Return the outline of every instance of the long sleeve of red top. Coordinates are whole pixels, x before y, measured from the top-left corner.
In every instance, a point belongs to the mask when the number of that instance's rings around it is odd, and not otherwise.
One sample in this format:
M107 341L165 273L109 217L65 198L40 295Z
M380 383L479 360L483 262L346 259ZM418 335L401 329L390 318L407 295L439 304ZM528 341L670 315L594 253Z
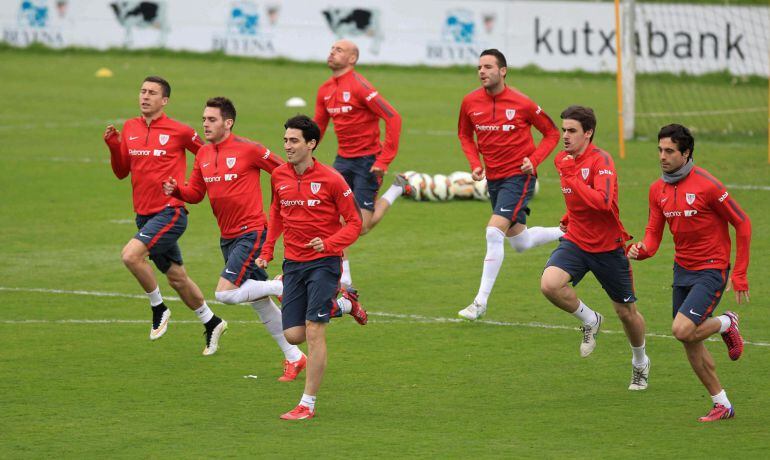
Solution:
M574 159L566 159L559 161L556 165L562 174L562 180L566 186L569 186L578 197L589 207L598 211L610 211L615 198L614 188L609 176L594 175L593 188L588 186L586 183L578 178Z
M733 272L731 278L733 285L733 289L737 291L748 291L747 271L749 263L750 253L750 244L752 229L750 220L748 216L732 198L728 196L719 203L719 197L713 196L713 205L715 210L721 217L729 222L735 228L736 240L736 254Z
M201 171L198 157L196 157L192 173L187 184L178 184L177 188L172 192L172 196L188 203L195 204L201 202L206 193L206 185Z
M111 166L114 173L117 178L120 179L127 177L130 171L130 162L125 143L120 135L115 134L104 140L111 153Z
M319 140L323 140L324 136L329 124L330 116L326 108L324 101L324 94L320 90L317 94L316 100L314 120L319 127L321 136Z
M274 188L274 184L271 180L272 197L269 215L268 232L259 257L267 261L272 261L274 254L274 249L276 242L283 232L283 221L280 210L279 199Z
M362 226L362 221L360 213L355 201L351 196L345 196L346 191L350 189L343 180L336 183L335 203L340 214L346 223L338 231L324 240L325 250L331 252L340 252L356 241L360 234Z
M560 134L559 130L550 118L540 107L533 103L532 102L529 108L531 124L543 135L535 150L529 158L535 168L541 164L550 154L558 144L560 139Z
M391 104L375 90L369 89L363 83L358 86L359 97L363 100L370 111L374 113L384 121L385 125L385 139L383 145L382 151L375 160L374 167L386 170L390 164L396 157L398 150L402 125L402 118Z
M471 171L482 166L479 151L474 135L474 124L468 115L468 111L466 105L466 99L464 99L462 103L458 120L458 137L460 141L463 152L468 160Z
M657 194L651 186L648 196L649 207L648 220L643 240L644 248L639 250L637 260L643 260L654 256L658 252L666 222L662 209L658 206L657 199Z

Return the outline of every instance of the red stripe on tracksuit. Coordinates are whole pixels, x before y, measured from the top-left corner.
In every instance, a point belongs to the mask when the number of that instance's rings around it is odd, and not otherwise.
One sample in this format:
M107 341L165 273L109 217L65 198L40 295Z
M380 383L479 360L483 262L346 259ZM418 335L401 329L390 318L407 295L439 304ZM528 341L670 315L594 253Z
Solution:
M239 272L238 278L236 280L234 284L240 286L243 278L248 268L253 260L255 253L259 248L261 242L264 240L265 230L263 230L258 236L255 240L254 245L247 258L244 262Z
M523 192L513 212L512 219L515 222L517 216L520 210L525 197L527 196L528 186L533 176L531 174L527 174L527 179L524 185Z
M174 216L171 221L158 232L147 245L148 250L152 248L157 242L166 232L172 228L178 219L181 213L180 208L175 208L175 212Z
M332 299L331 302L332 302L332 306L330 316L335 317L336 317L339 312L339 307L336 301L336 299ZM337 285L338 287L337 291L341 293L341 282L340 284L341 275L338 279ZM340 258L340 275L341 273L342 275L343 267L343 260L344 259Z
M720 298L722 294L722 290L718 290L715 294L715 298L709 306L704 314L704 318L707 318L711 314ZM726 283L726 270L721 270L720 272L723 280L723 287Z

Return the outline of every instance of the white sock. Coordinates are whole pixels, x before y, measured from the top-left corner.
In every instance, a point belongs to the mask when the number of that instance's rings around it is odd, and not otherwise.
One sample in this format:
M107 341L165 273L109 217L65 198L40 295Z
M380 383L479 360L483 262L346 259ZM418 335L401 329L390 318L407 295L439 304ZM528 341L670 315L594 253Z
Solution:
M343 297L339 297L337 300L337 304L342 314L347 314L351 312L352 308L352 304L348 299Z
M208 306L204 300L204 302L201 307L200 307L194 311L203 324L205 324L213 318L214 314L212 310Z
M349 261L348 259L343 259L342 264L342 272L340 282L344 287L348 287L352 286L352 280Z
M218 301L228 304L235 304L244 302L248 302L264 298L271 295L274 296L282 295L283 291L283 284L281 280L257 281L252 279L248 279L237 289L216 292L215 296Z
M474 301L481 305L486 306L488 298L496 280L504 259L504 244L505 236L503 232L495 227L487 227L486 232L487 249L484 261L481 281L478 293Z
M302 397L299 404L307 407L312 411L314 411L315 404L316 402L316 396L314 396L308 395L303 393Z
M387 201L391 206L395 200L403 194L403 187L394 184L390 186L388 190L383 194L381 198Z
M726 395L726 393L724 389L723 389L716 395L712 395L711 397L714 404L720 404L727 408L731 408L732 406L729 400Z
M159 287L156 287L156 289L150 292L145 293L149 297L150 305L153 307L161 304L163 301L162 297L160 293Z
M532 227L526 229L519 234L512 237L507 238L511 247L518 252L522 252L528 249L553 241L557 240L565 234L557 227Z
M580 303L578 309L571 314L580 320L585 324L590 325L596 325L598 321L598 315L581 300L579 300Z
M266 298L255 301L251 303L252 307L258 315L267 330L274 339L284 354L286 359L292 362L299 360L302 356L301 350L295 345L289 344L283 333L281 312L275 304L270 298Z
M721 322L720 330L719 328L719 333L723 333L731 326L732 322L731 318L726 315L720 315L715 318Z
M641 368L645 366L648 360L646 353L646 347L644 342L641 346L637 347L631 346L633 358L632 356L632 365L637 368Z

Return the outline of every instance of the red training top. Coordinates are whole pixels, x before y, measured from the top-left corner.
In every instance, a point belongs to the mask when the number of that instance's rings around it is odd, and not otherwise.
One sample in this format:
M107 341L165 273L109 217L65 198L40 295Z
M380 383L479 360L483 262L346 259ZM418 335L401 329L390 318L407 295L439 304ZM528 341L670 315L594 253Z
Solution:
M213 213L216 217L223 238L230 239L249 232L261 230L265 227L267 219L263 210L262 194L260 184L260 171L264 170L270 173L278 166L284 163L283 159L277 156L264 146L248 139L231 134L223 141L218 144L205 144L198 152L188 184L178 186L171 195L189 203L199 203L207 192Z
M480 155L484 157L487 179L494 180L522 174L521 165L524 158L528 156L535 169L549 155L559 142L560 135L557 127L547 114L523 93L506 86L501 94L490 96L483 87L473 91L464 97L461 105L458 123L458 135L462 148L470 164L471 170L481 166ZM531 131L532 126L542 133L543 137L539 144L535 147Z
M705 170L696 166L685 178L673 184L667 183L660 179L651 185L649 193L649 219L643 242L647 250L640 250L638 260L652 257L658 250L666 221L673 236L675 248L675 261L684 268L690 270L727 269L730 263L731 241L727 225L728 221L736 230L736 255L734 271L731 277L735 291L748 291L747 270L748 266L751 234L751 223L749 217L729 195L723 184Z
M284 236L285 258L292 261L308 261L331 256L342 256L342 251L358 238L362 225L360 214L351 190L344 179L336 170L313 159L313 164L301 175L297 174L292 164L286 163L274 169L271 178L271 185L273 194L267 238L260 255L263 260L272 260L276 240L283 232ZM325 249L321 254L304 245L316 237L322 238ZM344 219L345 224L340 223L340 216Z
M574 243L584 251L594 253L611 251L623 246L630 237L626 232L619 217L617 178L613 160L609 154L590 143L584 152L575 159L563 160L569 154L563 150L556 155L554 162L561 177L561 185L567 209L562 221L568 227L564 238Z
M186 170L185 148L195 154L203 144L193 128L170 118L164 113L148 125L143 117L139 117L127 120L120 135L111 136L105 140L111 153L111 163L114 174L121 180L130 173L133 190L133 201L135 213L142 215L156 214L167 206L183 206L182 202L175 198L167 196L163 193L162 184L169 176L174 177L180 183L184 181Z
M330 118L333 119L335 132L338 140L338 155L347 158L352 158L378 154L374 166L386 170L397 154L402 121L400 116L396 111L363 76L352 70L338 77L331 77L318 88L314 120L320 126L322 138ZM386 135L384 145L380 140L379 118L384 119Z

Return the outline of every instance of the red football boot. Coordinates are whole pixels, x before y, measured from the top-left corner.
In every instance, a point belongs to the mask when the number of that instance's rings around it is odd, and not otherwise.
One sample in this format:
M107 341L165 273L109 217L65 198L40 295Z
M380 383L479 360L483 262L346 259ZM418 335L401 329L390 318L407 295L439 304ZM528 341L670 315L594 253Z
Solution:
M298 374L305 368L307 364L307 360L306 355L303 354L299 360L292 362L284 359L284 371L282 376L277 379L281 382L286 382L293 381L297 378Z

